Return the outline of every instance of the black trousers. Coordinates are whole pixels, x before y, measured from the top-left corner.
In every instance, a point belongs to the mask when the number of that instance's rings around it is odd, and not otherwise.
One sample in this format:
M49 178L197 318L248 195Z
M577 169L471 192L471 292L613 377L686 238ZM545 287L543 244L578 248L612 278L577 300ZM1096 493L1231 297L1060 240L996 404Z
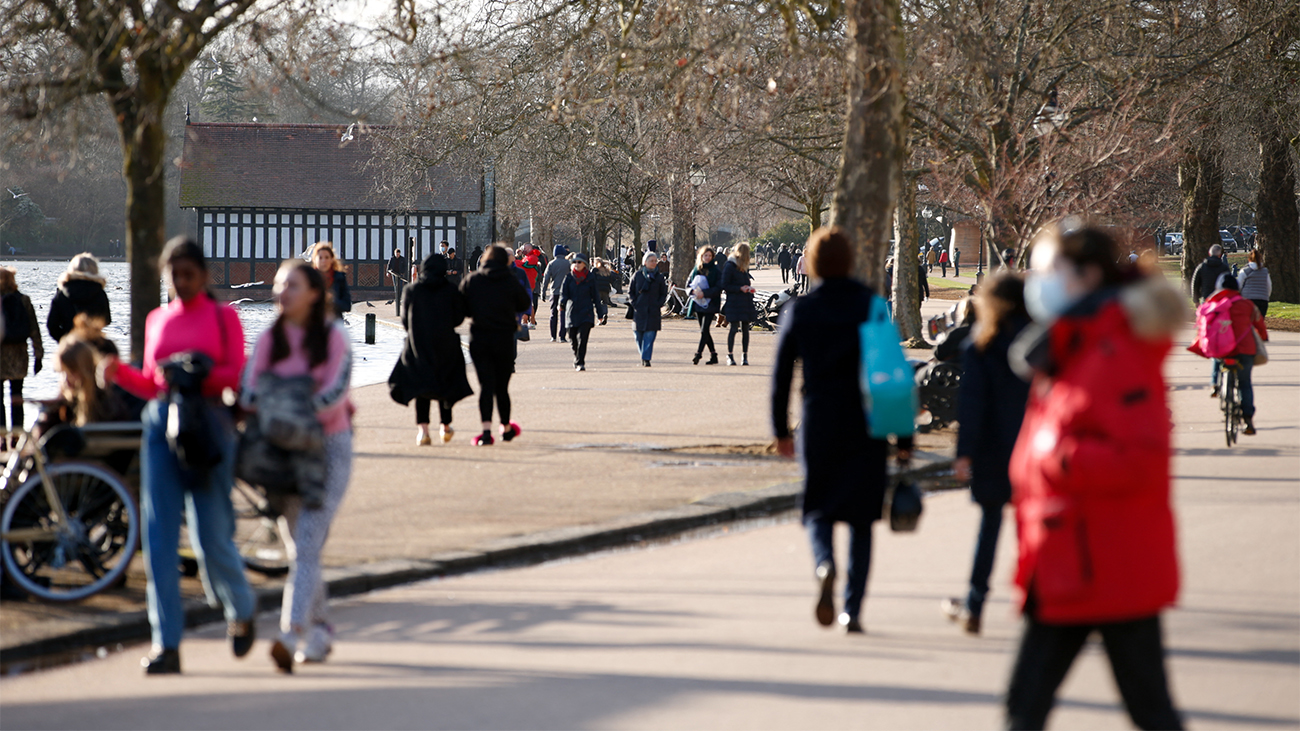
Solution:
M575 325L567 330L574 354L574 366L585 365L585 360L590 334L593 327L591 324Z
M750 322L730 321L730 329L728 335L728 353L733 354L736 335L739 330L742 334L742 352L747 355L750 337Z
M494 402L501 424L510 423L511 402L508 387L514 368L516 342L513 332L478 334L472 332L469 349L480 386L479 407L482 422L491 422Z
M560 299L557 293L552 293L550 301L550 335L552 339L557 338L557 330L560 341L566 339L568 330L565 325L565 311L560 306Z
M10 429L20 429L24 428L24 420L25 414L23 396L23 389L24 379L11 379L7 381L9 385L10 425Z
M702 313L697 316L700 327L700 338L697 350L697 354L702 354L706 347L711 354L716 355L716 350L711 333L711 329L714 317L712 314Z
M1095 631L1100 634L1125 706L1134 724L1141 729L1183 729L1182 721L1174 707L1168 688L1159 615L1131 621L1080 625L1049 625L1034 619L1031 607L1026 613L1026 621L1006 700L1006 729L1043 729L1054 704L1056 692L1089 636Z
M430 423L430 414L432 401L430 399L418 398L415 401L415 406L416 420L417 424L426 424ZM439 402L440 423L447 425L452 424L452 406L441 400Z
M782 279L783 283L788 283L789 281L790 267L786 266L782 266L781 269L782 275Z

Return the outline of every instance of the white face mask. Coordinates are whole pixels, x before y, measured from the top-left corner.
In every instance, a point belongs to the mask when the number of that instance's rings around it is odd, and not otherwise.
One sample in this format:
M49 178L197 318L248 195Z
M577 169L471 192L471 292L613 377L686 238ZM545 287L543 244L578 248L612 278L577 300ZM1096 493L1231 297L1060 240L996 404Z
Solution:
M1026 277L1024 292L1026 308L1033 319L1043 325L1050 325L1072 306L1078 298L1069 292L1069 278L1065 271L1057 269L1047 273L1032 271Z

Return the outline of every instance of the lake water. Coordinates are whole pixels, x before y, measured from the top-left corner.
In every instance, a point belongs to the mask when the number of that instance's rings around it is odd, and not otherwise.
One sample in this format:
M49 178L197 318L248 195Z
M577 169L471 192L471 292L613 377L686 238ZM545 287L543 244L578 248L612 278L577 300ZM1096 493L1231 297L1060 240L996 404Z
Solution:
M38 399L53 398L57 393L57 378L53 358L56 344L51 342L44 325L59 277L66 268L66 262L17 261L8 263L17 269L17 280L20 291L29 296L35 309L46 351L43 371L38 375L30 375L24 382L24 397ZM364 343L364 313L352 313L345 317L354 350L352 382L354 387L386 382L393 365L399 356L404 342L403 331L383 324L377 327L376 344L368 345ZM109 299L113 322L105 329L105 335L116 342L123 355L129 353L129 328L130 314L129 291L129 265L124 262L100 262L100 274L107 279L105 289ZM250 349L256 338L271 325L275 317L274 306L269 302L244 301L235 305L245 331L246 349ZM26 415L29 427L35 416L34 409L28 407Z

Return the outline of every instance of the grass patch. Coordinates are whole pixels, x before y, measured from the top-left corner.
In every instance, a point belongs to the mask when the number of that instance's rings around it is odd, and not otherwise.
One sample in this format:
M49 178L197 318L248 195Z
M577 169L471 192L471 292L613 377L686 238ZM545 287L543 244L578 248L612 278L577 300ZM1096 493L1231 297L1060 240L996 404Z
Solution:
M1300 304L1277 302L1270 302L1268 310L1268 319L1283 319L1300 321Z
M973 282L965 282L949 278L929 276L927 280L931 288L957 289L966 290L972 286Z

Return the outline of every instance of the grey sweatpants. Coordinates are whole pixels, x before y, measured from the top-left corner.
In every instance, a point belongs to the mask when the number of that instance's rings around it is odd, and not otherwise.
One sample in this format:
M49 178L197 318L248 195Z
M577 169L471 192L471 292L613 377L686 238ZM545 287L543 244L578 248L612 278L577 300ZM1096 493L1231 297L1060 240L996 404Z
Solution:
M326 459L324 505L318 509L304 509L296 496L288 498L282 508L280 529L288 550L291 566L283 595L281 619L281 631L288 633L295 627L305 631L312 624L328 624L328 592L322 580L320 559L334 515L342 502L348 486L352 463L352 432L347 431L325 436L324 448Z

